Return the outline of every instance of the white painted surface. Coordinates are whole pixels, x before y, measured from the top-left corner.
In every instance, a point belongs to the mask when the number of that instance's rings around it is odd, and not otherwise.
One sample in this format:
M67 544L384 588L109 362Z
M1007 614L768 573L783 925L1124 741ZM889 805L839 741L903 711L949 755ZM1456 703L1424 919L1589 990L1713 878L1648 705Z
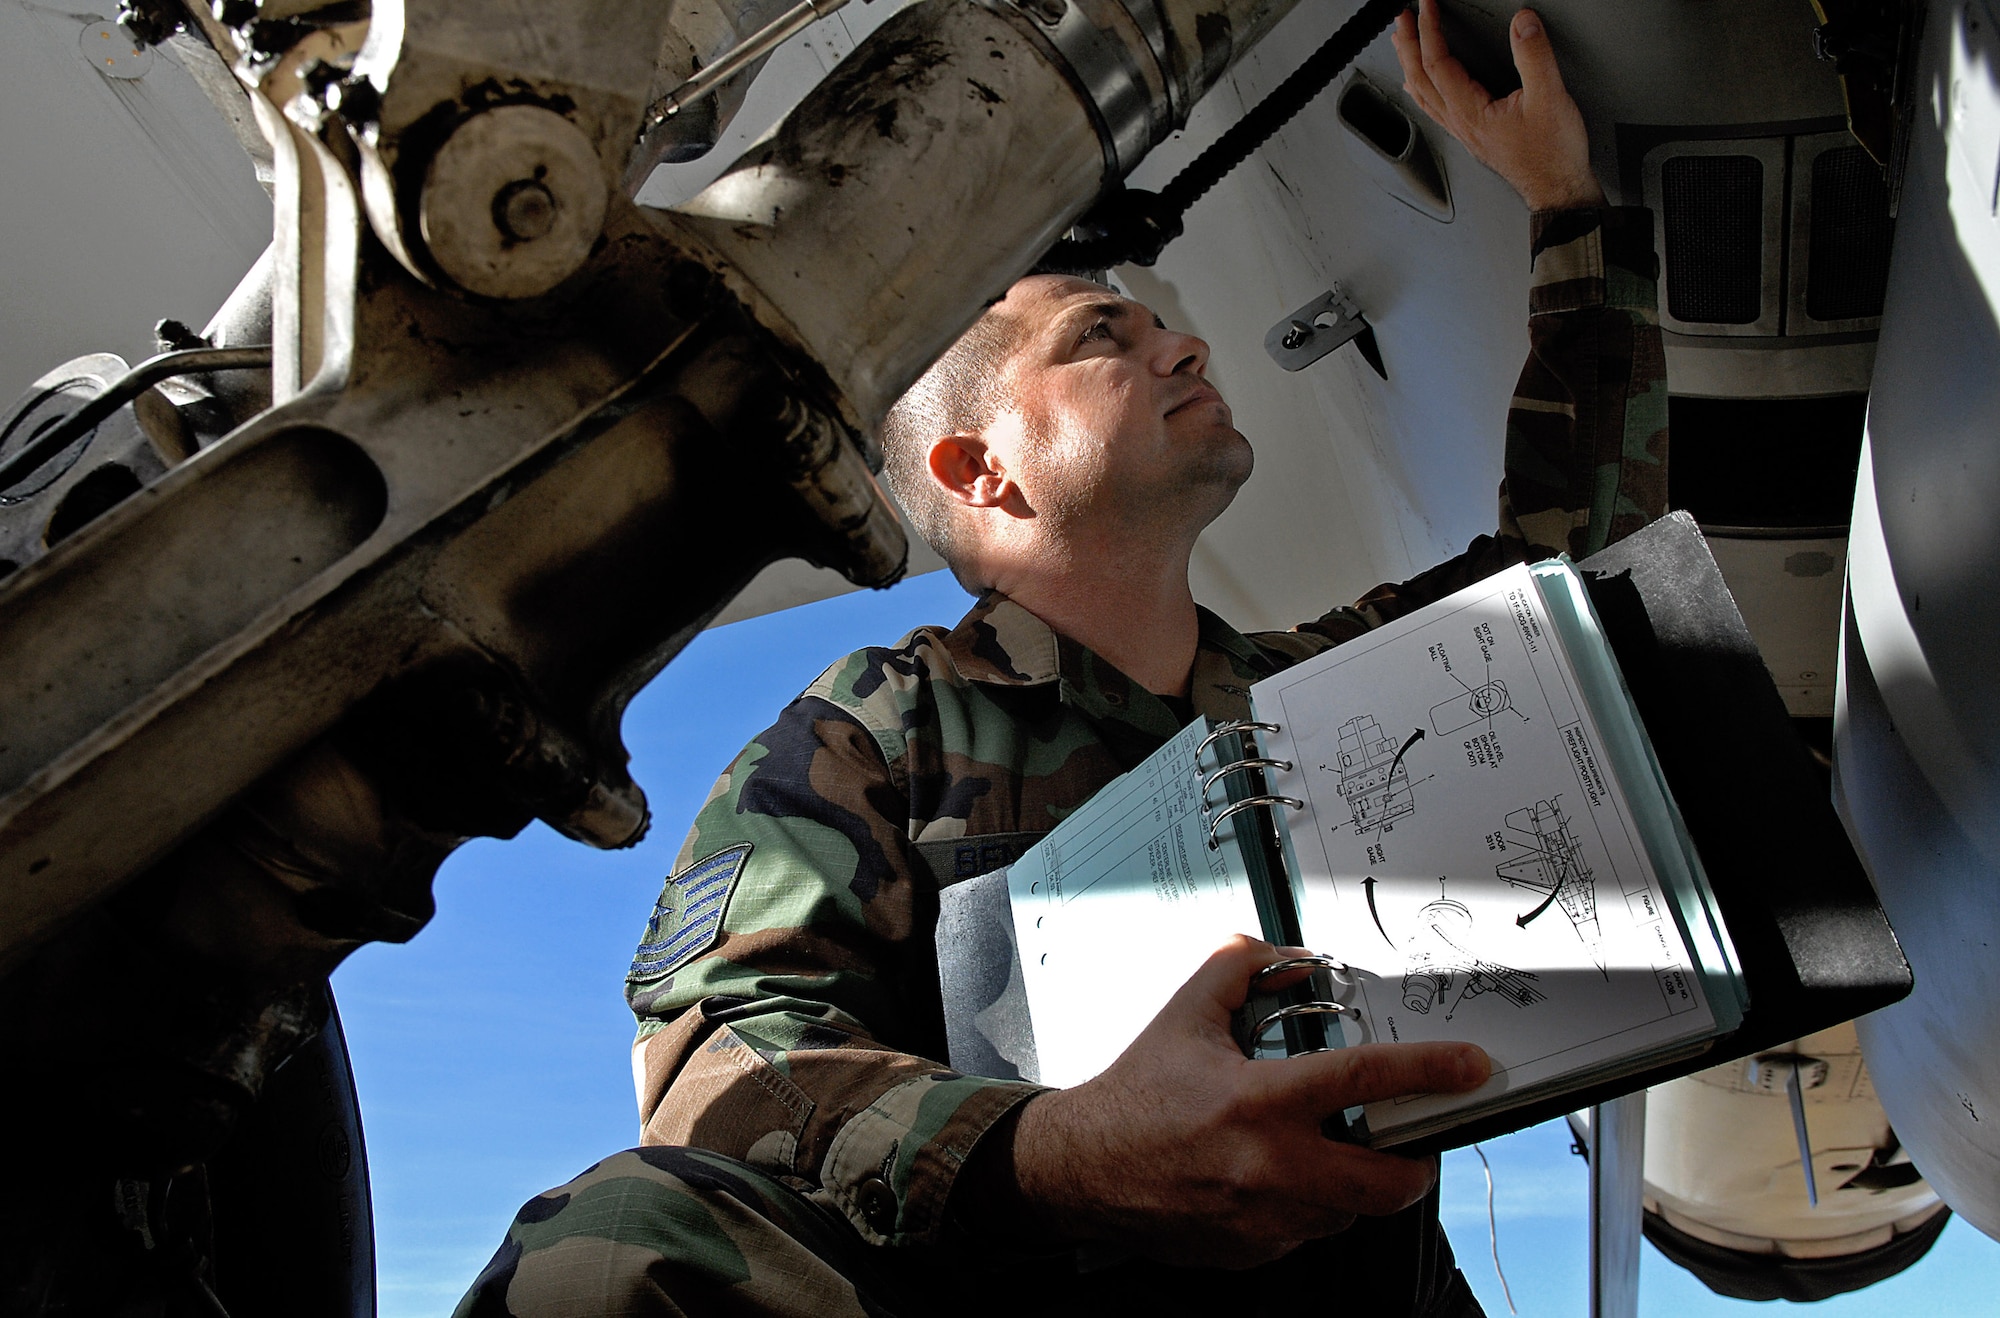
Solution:
M1959 1215L2000 1237L2000 1124L1993 1109L2000 1081L2000 964L1992 953L2000 934L2000 700L1992 679L2000 618L1992 577L2000 556L2000 445L2000 227L1994 212L2000 177L2000 16L1983 0L1932 4L1918 86L1923 102L1914 125L1854 514L1835 756L1838 803L1916 974L1911 997L1860 1022L1860 1039L1888 1117L1926 1176Z
M111 351L133 362L153 354L152 324L167 316L201 327L270 241L270 207L247 157L184 70L166 52L153 52L139 77L104 77L80 49L85 28L108 19L116 5L79 2L74 13L24 0L0 0L0 231L7 239L0 261L0 406L10 401L45 371L86 352Z

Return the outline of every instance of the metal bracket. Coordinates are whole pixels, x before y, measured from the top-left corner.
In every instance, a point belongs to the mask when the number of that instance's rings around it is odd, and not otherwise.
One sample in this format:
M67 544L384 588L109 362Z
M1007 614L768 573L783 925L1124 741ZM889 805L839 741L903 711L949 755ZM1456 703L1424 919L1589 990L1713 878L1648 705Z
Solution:
M1278 322L1266 334L1263 347L1281 368L1295 372L1305 368L1352 340L1367 362L1385 381L1387 376L1373 331L1354 299L1336 283L1325 293Z

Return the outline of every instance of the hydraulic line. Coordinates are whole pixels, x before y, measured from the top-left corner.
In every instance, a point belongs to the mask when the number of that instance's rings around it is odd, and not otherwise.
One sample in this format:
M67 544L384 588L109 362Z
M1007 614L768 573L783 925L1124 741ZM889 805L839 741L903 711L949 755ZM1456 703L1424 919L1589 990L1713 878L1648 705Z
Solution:
M105 392L83 404L0 465L0 494L19 484L122 407L159 382L177 376L225 370L270 368L273 351L268 345L230 348L203 348L164 353L145 360L109 386Z
M642 121L643 130L649 131L683 110L690 104L715 91L725 82L751 64L769 54L792 36L843 7L849 0L802 0L797 5L731 49L714 63L701 70L650 105Z

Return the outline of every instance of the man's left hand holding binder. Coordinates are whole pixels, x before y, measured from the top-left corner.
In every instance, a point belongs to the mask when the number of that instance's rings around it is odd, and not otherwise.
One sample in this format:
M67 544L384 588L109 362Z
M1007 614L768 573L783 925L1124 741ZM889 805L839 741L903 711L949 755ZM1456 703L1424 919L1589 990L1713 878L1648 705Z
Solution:
M1434 1158L1408 1159L1325 1138L1321 1123L1351 1106L1412 1094L1464 1092L1489 1078L1487 1055L1471 1044L1377 1044L1282 1059L1248 1060L1231 1034L1231 1014L1243 1005L1257 972L1286 956L1301 955L1240 934L1212 956L1109 1069L1085 1084L1040 1095L1019 1108L1011 1138L984 1140L960 1176L961 1202L1005 1218L1011 1235L1031 1223L1040 1243L1109 1241L1164 1262L1246 1268L1283 1256L1303 1242L1341 1232L1359 1215L1391 1214L1423 1197L1436 1175Z

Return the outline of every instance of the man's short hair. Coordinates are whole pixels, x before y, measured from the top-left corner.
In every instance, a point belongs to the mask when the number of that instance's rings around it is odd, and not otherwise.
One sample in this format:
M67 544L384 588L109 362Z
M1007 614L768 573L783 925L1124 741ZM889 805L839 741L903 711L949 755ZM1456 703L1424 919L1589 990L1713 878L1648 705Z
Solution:
M886 479L919 535L943 558L963 586L976 593L991 584L972 580L956 504L937 486L928 471L928 451L933 441L950 434L983 432L1007 404L1007 368L1021 336L1018 318L1001 312L997 305L991 306L893 405L883 421L880 435Z

